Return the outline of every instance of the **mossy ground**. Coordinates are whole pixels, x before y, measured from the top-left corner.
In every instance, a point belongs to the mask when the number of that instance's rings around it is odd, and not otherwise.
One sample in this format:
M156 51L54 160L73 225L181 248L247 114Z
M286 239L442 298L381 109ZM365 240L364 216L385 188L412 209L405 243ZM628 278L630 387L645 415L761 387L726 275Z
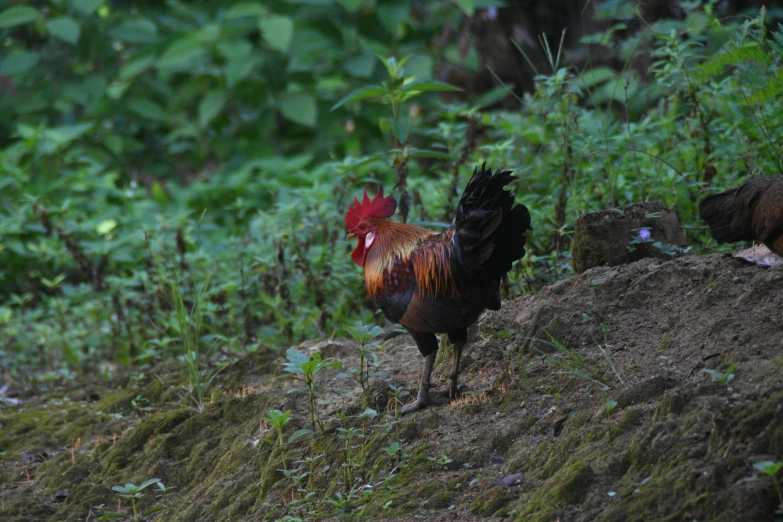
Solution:
M414 390L421 362L410 337L394 337L379 354L389 377L375 378L364 398L332 369L319 375L324 390L319 407L326 432L302 437L281 451L259 441L267 434L260 418L271 408L293 410L286 436L309 425L306 398L289 382L271 381L282 361L274 350L248 356L224 371L210 403L201 413L179 405L173 389L181 378L173 365L149 370L109 379L83 378L70 388L23 396L20 404L0 410L0 479L3 485L0 518L5 521L84 521L119 508L114 485L160 477L171 490L162 498L147 490L141 506L166 505L170 510L150 515L146 520L276 520L288 515L315 520L479 520L502 516L521 521L773 520L779 497L767 476L751 482L756 461L783 459L783 343L778 315L783 307L783 272L750 266L722 256L688 257L666 262L648 259L626 266L591 269L575 279L543 290L540 294L504 304L503 311L484 315L465 355L465 380L472 390L453 404L443 403L396 422L382 410L395 402L386 392L388 382ZM531 339L549 339L547 333L580 355L585 364L575 373L556 363L561 354ZM316 493L306 502L282 468L309 471L308 457L314 474L301 477L297 487ZM714 382L703 367L724 371L733 363L740 363L730 383ZM355 347L347 340L336 355L346 367L356 366ZM381 414L368 422L355 417L368 403ZM435 371L444 383L450 363L445 359ZM517 373L520 360L526 365L527 390ZM384 451L398 441L405 456ZM345 429L356 429L346 446ZM341 393L350 388L344 409ZM491 335L507 329L510 335Z

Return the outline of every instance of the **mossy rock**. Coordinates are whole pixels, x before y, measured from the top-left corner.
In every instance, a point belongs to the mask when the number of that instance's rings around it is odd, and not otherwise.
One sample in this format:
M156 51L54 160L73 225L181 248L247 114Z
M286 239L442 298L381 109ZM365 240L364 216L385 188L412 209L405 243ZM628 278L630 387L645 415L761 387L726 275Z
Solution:
M493 515L504 508L511 501L511 497L503 487L494 487L477 496L471 504L470 510L474 515L485 516Z
M426 505L432 507L440 509L448 508L453 502L453 496L452 492L446 491L439 491L433 495L426 501Z
M577 219L571 253L572 263L578 274L594 267L605 265L614 266L629 263L647 257L670 259L677 249L671 247L684 248L687 244L676 212L659 202L635 203L614 209L588 213ZM642 228L648 229L650 233L649 240L633 243Z
M584 501L595 478L595 473L589 465L583 462L577 461L568 464L555 473L535 494L526 504L517 520L521 522L548 521L553 519L557 512L557 508L579 504Z

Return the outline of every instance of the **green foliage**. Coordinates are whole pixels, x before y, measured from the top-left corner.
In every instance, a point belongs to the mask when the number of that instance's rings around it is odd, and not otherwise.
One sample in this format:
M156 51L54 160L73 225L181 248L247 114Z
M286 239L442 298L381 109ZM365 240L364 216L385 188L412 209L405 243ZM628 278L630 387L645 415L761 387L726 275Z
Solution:
M725 372L721 372L716 370L710 369L703 369L702 372L709 374L713 381L720 382L727 385L734 380L735 376L733 371L739 367L739 363L735 363L728 367Z
M432 38L495 3L434 1L422 17L413 1L249 2L151 3L142 9L98 0L51 1L45 10L31 4L0 7L0 29L5 47L0 67L0 363L29 388L53 386L84 366L109 362L138 367L173 358L183 359L190 387L203 402L208 383L202 372L212 356L228 360L247 352L336 334L343 324L382 324L383 317L367 305L360 269L350 261L350 245L344 241L344 213L356 193L394 184L402 219L438 230L448 225L461 191L477 163L512 169L519 177L513 187L517 200L531 208L533 227L526 257L511 271L506 298L529 292L572 275L568 249L574 221L582 213L637 201L660 200L677 210L692 246L710 241L698 219L697 202L705 192L733 186L739 179L781 171L780 134L774 123L783 119L780 79L783 29L771 26L773 12L734 22L717 18L709 1L690 9L683 20L659 20L635 33L633 2L604 2L597 12L609 29L586 37L625 65L618 72L605 66L585 70L559 45L541 40L550 69L535 72L535 90L524 94L509 90L498 75L495 89L472 96L442 82L435 64L447 64L469 80L483 68L479 34L468 37L466 52ZM564 351L557 359L581 369ZM165 274L176 274L177 297ZM525 389L527 385L523 362L517 360Z
M318 394L318 388L316 387L315 378L316 374L327 368L340 368L341 364L332 358L322 359L320 354L317 351L312 354L311 358L299 351L294 349L287 349L286 354L288 362L284 363L284 371L288 372L295 375L305 383L307 390L309 401L309 407L312 429L314 433L316 429L316 421L319 420L317 406L316 402Z
M383 334L383 330L379 327L370 325L363 326L359 325L352 327L344 325L344 330L350 334L356 341L360 343L360 350L359 369L350 369L348 374L339 374L338 377L352 377L361 387L364 392L366 389L366 385L369 381L369 364L377 366L378 362L377 356L371 351L367 349L367 343L373 338ZM381 376L386 374L379 372L375 372L375 374Z
M139 511L137 503L144 496L141 492L148 487L154 484L158 485L160 490L164 492L169 489L164 486L159 478L154 478L148 480L137 486L132 483L128 483L123 486L119 485L113 486L111 490L118 493L121 498L130 499L133 514L131 518L135 521L140 521L149 515L158 512L166 510L165 506L157 506L141 512ZM107 513L96 520L106 520L116 518L126 518L126 515L119 513Z
M753 465L754 468L768 476L772 481L777 493L780 503L775 512L777 514L783 514L783 491L782 491L778 480L776 476L778 472L783 466L783 461L762 461Z
M158 264L158 275L169 291L169 303L173 309L176 320L175 326L179 334L179 340L182 349L181 354L182 361L188 380L188 394L198 412L203 411L207 398L207 393L217 375L217 371L205 378L202 371L201 363L202 351L200 346L202 341L201 334L204 317L203 305L209 284L210 279L208 276L201 287L193 292L193 304L189 310L186 306L179 283L174 279L169 278L164 269Z

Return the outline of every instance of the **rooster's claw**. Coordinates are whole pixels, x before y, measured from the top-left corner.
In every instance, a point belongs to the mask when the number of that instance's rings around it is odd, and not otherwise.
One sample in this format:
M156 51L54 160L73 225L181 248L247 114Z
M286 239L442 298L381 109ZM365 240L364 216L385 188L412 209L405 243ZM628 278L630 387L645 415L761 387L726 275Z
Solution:
M425 408L431 405L432 401L428 395L423 397L419 395L416 400L412 403L405 406L401 409L401 414L403 415L417 411Z

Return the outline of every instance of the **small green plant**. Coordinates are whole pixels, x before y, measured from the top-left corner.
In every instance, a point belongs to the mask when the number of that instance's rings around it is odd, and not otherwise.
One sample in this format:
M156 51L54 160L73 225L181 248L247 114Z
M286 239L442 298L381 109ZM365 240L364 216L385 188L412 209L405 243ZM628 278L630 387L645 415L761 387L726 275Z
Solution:
M404 66L411 56L404 57L398 61L395 57L384 58L379 56L389 75L389 81L383 82L358 88L337 102L332 108L332 111L344 105L351 104L364 100L372 99L391 106L392 116L391 121L385 118L381 119L381 127L385 132L392 131L396 145L406 144L410 130L410 119L399 114L403 103L426 92L449 91L453 92L462 90L442 82L427 80L418 80L405 76Z
M427 459L431 464L432 468L434 469L438 466L442 467L442 469L446 470L449 464L453 462L453 458L452 460L448 455L443 454L438 456L428 457Z
M284 371L294 374L291 378L297 378L304 381L307 389L309 404L309 408L312 430L316 432L316 422L319 422L316 402L318 393L315 381L316 374L322 370L328 368L340 368L341 364L332 358L322 359L318 352L313 352L312 359L300 351L293 349L288 349L286 352L288 362L284 363Z
M361 387L363 392L366 390L366 386L369 381L369 364L377 365L377 356L371 351L367 349L368 341L383 334L383 329L378 326L370 326L372 325L350 327L345 325L343 327L360 345L359 369L351 369L346 373L339 374L338 377L352 377Z
M710 376L714 382L720 382L726 385L733 381L735 377L733 371L739 367L738 363L730 365L725 372L721 372L713 369L703 369L702 371Z
M297 439L305 435L314 433L309 429L300 429L293 433L286 442L284 438L284 433L285 427L291 419L291 411L283 411L274 409L267 411L267 415L261 419L273 428L275 433L273 438L265 437L260 441L272 445L274 449L278 450L282 460L284 468L287 470L286 466L285 445L291 443Z
M133 522L140 522L145 517L153 513L166 510L167 508L163 506L157 506L149 509L143 512L139 512L137 501L144 497L141 492L148 487L154 484L162 484L161 479L157 478L152 478L137 486L129 482L123 486L119 485L112 487L112 490L118 493L121 498L129 499L131 501ZM100 521L117 518L126 518L127 515L122 513L107 513L96 520ZM168 490L164 486L161 490L165 491Z
M343 442L343 462L341 466L343 473L343 482L346 488L350 488L353 481L354 474L353 473L354 461L352 439L359 433L359 429L355 427L337 427L337 439Z
M618 403L615 401L607 399L605 402L606 415L610 415L617 409Z
M778 472L783 466L783 461L763 461L758 463L754 464L754 468L770 477L773 483L779 498L780 504L776 510L776 514L783 514L783 493L781 490L780 484L776 476Z
M158 274L169 292L169 299L174 310L176 324L180 337L182 348L181 356L188 378L189 387L188 392L196 410L200 412L204 409L207 399L209 390L220 369L205 378L202 372L200 359L202 354L200 348L202 327L205 315L204 304L209 286L210 276L206 278L203 284L194 294L193 303L189 310L186 305L179 283L176 279L170 278L162 266L158 263Z

